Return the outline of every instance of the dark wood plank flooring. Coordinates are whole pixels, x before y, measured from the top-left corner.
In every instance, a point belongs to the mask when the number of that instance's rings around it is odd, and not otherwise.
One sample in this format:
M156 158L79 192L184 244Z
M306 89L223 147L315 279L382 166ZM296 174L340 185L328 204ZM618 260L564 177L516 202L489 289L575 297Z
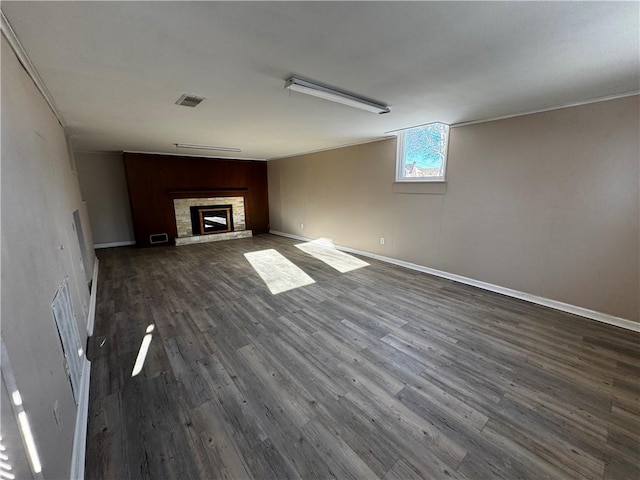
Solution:
M265 235L247 239L181 247L101 249L96 326L92 344L92 367L86 476L90 479L383 478L387 480L421 478L541 478L640 479L640 334L365 258L371 266L342 274L294 247L294 240ZM317 283L273 296L244 257L243 253L274 248L310 275ZM142 372L132 378L133 365L146 330L151 323L156 327Z

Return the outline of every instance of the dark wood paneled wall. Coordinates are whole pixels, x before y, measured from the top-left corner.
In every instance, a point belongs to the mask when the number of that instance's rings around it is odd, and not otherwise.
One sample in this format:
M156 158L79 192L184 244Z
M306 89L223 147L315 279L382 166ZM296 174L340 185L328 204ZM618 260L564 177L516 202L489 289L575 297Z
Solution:
M192 191L194 197L206 197L208 191L214 196L236 196L240 190L245 198L246 226L255 234L268 232L269 228L267 168L266 162L256 161L230 160L153 154L129 153L123 154L136 240L138 246L150 246L149 234L168 233L171 243L177 234L172 200L178 195L187 198Z

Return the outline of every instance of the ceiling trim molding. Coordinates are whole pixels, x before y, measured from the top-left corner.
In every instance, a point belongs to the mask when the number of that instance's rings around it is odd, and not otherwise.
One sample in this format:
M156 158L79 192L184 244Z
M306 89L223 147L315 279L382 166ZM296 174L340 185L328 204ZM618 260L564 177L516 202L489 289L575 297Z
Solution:
M16 55L19 61L45 100L56 117L61 126L65 128L66 124L54 101L52 96L36 69L14 31L1 9L0 11L1 31L9 43L13 51Z
M496 117L469 121L451 124L450 127L454 128L495 121L530 115L539 113L543 113L562 109L576 107L589 104L624 98L636 95L640 95L640 89L626 92L580 101L567 104L530 111L522 112Z
M162 155L169 156L186 157L203 158L221 160L231 160L254 161L266 161L265 158L236 157L210 156L205 155L185 154L162 152L143 151L127 150L123 150L122 153L144 154L153 155Z
M336 146L330 147L299 153L289 155L285 155L277 157L268 158L267 161L289 158L308 155L344 148L371 143L379 142L384 140L388 140L396 137L395 133L394 135L387 135L373 139Z
M79 150L73 149L73 152L77 154L102 154L100 155L109 154L115 154L120 155L124 152L121 150Z

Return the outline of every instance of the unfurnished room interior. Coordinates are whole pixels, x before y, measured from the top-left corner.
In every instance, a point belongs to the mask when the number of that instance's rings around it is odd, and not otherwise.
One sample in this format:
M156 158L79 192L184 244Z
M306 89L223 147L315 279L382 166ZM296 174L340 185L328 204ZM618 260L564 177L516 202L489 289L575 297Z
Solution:
M590 479L640 479L640 2L159 2L1 2L1 386L0 479Z

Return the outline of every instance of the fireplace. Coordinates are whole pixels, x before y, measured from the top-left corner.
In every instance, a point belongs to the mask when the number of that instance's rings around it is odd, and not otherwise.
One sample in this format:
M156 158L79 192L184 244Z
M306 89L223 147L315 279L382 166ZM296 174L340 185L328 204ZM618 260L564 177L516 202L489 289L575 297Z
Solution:
M215 205L191 206L190 210L192 226L192 231L194 235L203 235L230 232L234 231L233 222L233 212L232 205Z
M180 191L180 198L173 198L177 235L175 239L176 245L186 245L213 242L232 239L252 237L252 231L246 229L245 204L245 198L241 195L232 196L184 197Z

